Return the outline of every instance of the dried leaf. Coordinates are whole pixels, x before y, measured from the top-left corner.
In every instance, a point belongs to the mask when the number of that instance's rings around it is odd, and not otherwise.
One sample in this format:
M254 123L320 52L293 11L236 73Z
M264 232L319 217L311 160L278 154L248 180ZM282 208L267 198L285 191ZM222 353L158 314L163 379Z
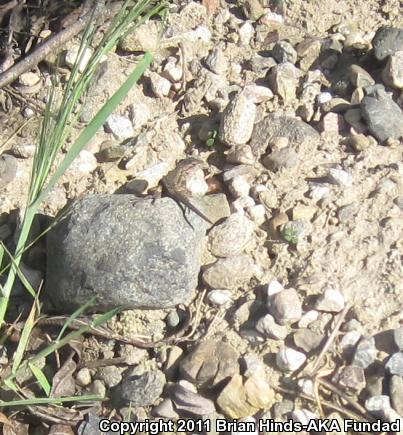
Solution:
M6 415L1 412L0 413L0 423L6 425L10 425L11 427L13 423L8 419Z
M77 368L77 364L74 362L73 357L74 354L72 353L55 375L53 380L52 388L50 396L53 397L61 397L70 396L75 393L75 382L73 378L73 374Z

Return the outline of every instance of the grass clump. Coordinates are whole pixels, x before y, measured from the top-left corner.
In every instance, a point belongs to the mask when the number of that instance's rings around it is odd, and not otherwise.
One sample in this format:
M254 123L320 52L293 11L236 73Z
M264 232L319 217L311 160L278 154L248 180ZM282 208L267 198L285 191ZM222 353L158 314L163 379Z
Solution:
M70 76L61 94L57 76L53 77L45 113L40 130L39 140L34 158L26 206L15 251L10 253L4 244L0 244L0 266L6 259L7 265L0 273L6 274L5 284L1 287L0 304L0 326L2 330L1 343L5 343L14 325L7 330L5 321L13 288L18 277L33 299L32 307L21 332L20 339L13 356L13 362L7 375L3 373L0 379L0 388L12 389L20 399L9 402L0 401L0 407L41 405L46 404L60 405L68 401L94 400L94 396L82 397L65 397L51 398L52 386L44 372L35 364L38 360L48 357L76 338L107 321L122 309L117 308L95 318L92 323L77 330L67 333L69 323L88 308L90 303L77 310L67 321L56 340L52 342L34 356L27 357L27 350L31 335L41 314L38 292L29 284L20 270L20 266L23 254L28 248L29 233L36 214L46 196L57 183L71 163L128 93L149 66L153 58L152 53L146 53L124 83L104 105L79 135L59 165L55 167L56 158L69 135L79 113L81 104L102 60L107 53L115 47L120 39L153 16L164 13L166 5L161 2L126 0L106 31L102 39L92 50L92 55L84 69L79 66L87 49L93 45L94 37L98 26L95 18L98 14L97 8L102 2L97 0L93 12L93 17L83 32L76 62L72 69ZM16 382L17 375L28 368L45 394L45 397L35 398L29 397Z

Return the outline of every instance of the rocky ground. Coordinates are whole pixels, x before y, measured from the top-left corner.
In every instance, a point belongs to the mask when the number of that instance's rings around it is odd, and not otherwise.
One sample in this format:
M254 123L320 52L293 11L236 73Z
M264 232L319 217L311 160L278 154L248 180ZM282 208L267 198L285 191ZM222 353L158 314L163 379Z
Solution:
M84 126L102 104L120 86L141 52L158 50L151 69L77 159L45 203L35 230L37 235L64 206L73 202L72 211L42 242L34 246L24 260L24 272L36 288L44 278L43 299L47 310L65 314L97 295L99 311L125 303L132 308L116 317L102 334L86 336L81 352L73 357L62 356L62 368L75 361L57 395L98 393L109 400L90 409L88 415L37 416L30 428L44 434L58 423L66 431L68 420L82 434L96 433L101 416L115 421L152 418L244 419L251 422L264 419L306 421L319 418L395 421L403 418L403 218L403 146L403 25L401 4L397 1L255 1L233 2L205 0L171 3L165 29L159 21L150 21L120 43L119 49L108 57L91 88L79 119ZM43 103L48 75L45 69L24 74L15 86L25 99L15 100L10 94L2 93L2 153L0 157L0 239L12 248L20 210L24 204L39 120L34 108ZM201 161L182 174L182 188L211 223L160 191L161 181L183 160L191 157ZM13 307L19 313L28 306L22 288L15 288ZM45 358L41 363L53 377L59 371ZM73 39L67 47L66 71L76 43ZM4 349L1 363L6 366L11 350ZM32 384L29 373L19 383Z

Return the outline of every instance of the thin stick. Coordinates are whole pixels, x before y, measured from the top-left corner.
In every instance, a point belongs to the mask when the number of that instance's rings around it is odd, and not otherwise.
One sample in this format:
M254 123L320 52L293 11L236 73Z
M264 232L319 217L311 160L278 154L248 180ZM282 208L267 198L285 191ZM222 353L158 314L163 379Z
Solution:
M30 54L26 57L1 74L0 75L0 88L2 88L13 82L22 74L30 70L47 57L50 53L54 53L71 39L83 30L93 15L93 11L97 14L97 10L96 5L100 2L96 0L94 8L90 7L91 0L87 0L84 9L86 13L77 19L77 21L42 43Z
M364 415L368 420L366 421L370 421L371 419L367 412L363 407L353 400L349 398L349 397L336 387L330 383L320 378L315 379L319 384L328 389L339 396L344 400L347 402L359 412Z
M345 307L339 316L335 326L332 332L328 338L326 342L314 364L310 372L311 375L315 374L315 373L318 369L319 365L325 354L326 353L333 342L335 338L338 333L343 321L351 307L351 306L348 302Z
M331 409L347 416L355 420L364 421L368 421L365 415L359 415L353 412L343 408L339 407L339 406L327 401L321 401L322 405L327 408ZM290 395L295 396L295 395L314 403L317 402L315 398L305 394L280 387L276 386L271 387L277 391L281 393Z

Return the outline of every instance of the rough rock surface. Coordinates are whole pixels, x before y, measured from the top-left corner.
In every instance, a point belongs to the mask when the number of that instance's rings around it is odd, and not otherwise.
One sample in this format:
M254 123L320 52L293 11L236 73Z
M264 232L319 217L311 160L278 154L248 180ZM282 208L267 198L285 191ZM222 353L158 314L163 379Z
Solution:
M255 155L260 155L265 152L269 144L277 138L280 137L287 137L289 140L289 146L296 147L308 139L315 140L319 140L319 134L316 130L306 123L302 121L292 117L273 114L270 114L261 121L256 124L253 131L251 141L251 146L252 150Z
M185 220L182 209L170 198L159 199L154 201L134 199L132 195L97 195L78 200L73 204L67 217L58 224L48 237L47 292L56 308L70 309L83 304L93 297L97 297L97 305L103 308L108 308L127 303L131 308L158 308L169 307L189 300L196 285L200 266L201 239L204 234L204 221L192 212L187 212ZM194 224L192 229L189 222Z

